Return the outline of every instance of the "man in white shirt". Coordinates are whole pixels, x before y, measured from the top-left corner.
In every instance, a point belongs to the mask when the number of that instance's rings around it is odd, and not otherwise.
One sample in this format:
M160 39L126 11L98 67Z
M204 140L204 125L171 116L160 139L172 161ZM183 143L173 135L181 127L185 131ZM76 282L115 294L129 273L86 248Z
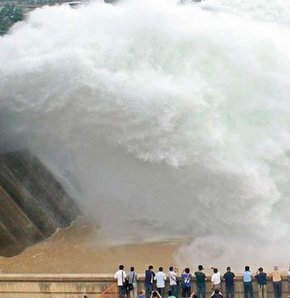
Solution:
M212 290L214 291L216 289L220 290L221 288L221 278L220 273L217 268L212 268L213 270L213 274L211 278L212 286Z
M172 295L176 297L177 298L178 298L178 285L177 274L178 270L177 268L173 269L172 265L169 269L168 277L169 277L170 288L172 292Z
M166 276L164 272L163 271L163 267L159 267L159 271L156 274L154 278L155 281L156 279L156 284L157 290L161 296L162 297L164 297L165 291L165 286Z
M126 279L126 274L124 270L124 266L123 265L119 265L119 270L115 273L114 277L117 281L117 283L119 290L119 298L124 298L126 295L126 289L124 285L124 283Z

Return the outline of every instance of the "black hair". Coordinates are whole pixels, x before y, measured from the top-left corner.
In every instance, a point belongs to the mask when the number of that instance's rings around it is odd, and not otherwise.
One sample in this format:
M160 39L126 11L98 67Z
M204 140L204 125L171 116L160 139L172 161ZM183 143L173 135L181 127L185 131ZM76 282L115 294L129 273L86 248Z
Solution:
M150 264L148 268L149 270L153 269L153 266L151 265Z
M230 271L231 269L232 268L228 266L226 269L228 270L226 271Z
M173 267L171 265L169 268L169 271L173 271Z
M163 271L163 267L159 267L159 271Z
M202 265L198 265L198 270L201 270L199 271L203 270L203 266Z
M216 268L214 268L213 271L214 273L218 273L218 269Z
M172 290L168 290L168 296L172 296Z
M245 271L249 271L250 269L250 267L249 266L245 266Z
M124 269L124 265L119 265L119 270L123 270Z
M191 271L190 270L189 268L185 268L184 272L185 271L187 274Z
M157 291L153 291L152 293L152 297L158 297L158 295Z
M134 271L136 269L132 266L130 269L130 271Z
M220 290L219 292L219 289L215 289L214 293L215 291L215 294L219 294Z

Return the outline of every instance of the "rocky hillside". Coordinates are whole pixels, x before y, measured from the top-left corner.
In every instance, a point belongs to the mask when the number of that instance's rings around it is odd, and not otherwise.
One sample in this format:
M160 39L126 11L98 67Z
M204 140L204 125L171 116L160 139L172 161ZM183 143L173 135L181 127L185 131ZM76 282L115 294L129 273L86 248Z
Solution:
M27 247L32 245L39 241L44 239L51 235L59 228L68 226L80 213L79 208L70 196L66 193L61 185L43 164L37 158L27 151L19 151L6 154L0 156L0 255L5 256L12 256L18 254Z

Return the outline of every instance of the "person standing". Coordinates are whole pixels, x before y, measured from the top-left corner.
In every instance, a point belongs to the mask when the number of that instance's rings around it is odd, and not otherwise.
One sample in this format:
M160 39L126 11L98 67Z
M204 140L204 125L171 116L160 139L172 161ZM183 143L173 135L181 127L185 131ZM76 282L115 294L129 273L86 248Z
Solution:
M205 298L206 289L205 284L206 278L207 280L206 276L203 271L204 269L202 265L199 265L198 267L198 271L194 273L196 278L196 292L197 298L201 298L199 297Z
M169 280L170 288L172 292L172 295L178 298L178 281L177 276L178 270L177 268L173 269L172 265L170 268L169 266L169 271L168 276Z
M191 282L192 276L189 268L185 268L184 272L181 274L182 284L182 297L190 297L191 295Z
M267 274L264 272L262 267L261 266L258 270L256 275L255 276L256 279L258 284L258 290L259 298L267 298L267 285L266 287L267 281Z
M144 282L145 288L145 294L146 298L148 298L150 297L153 290L153 282L155 275L155 273L153 271L153 266L151 265L149 265L148 270L145 271L145 278Z
M131 285L132 290L129 291L129 294L130 298L136 298L137 296L137 283L138 277L134 267L132 267L131 266L130 271L127 276L128 284Z
M124 265L119 265L119 270L115 273L114 277L117 281L117 283L119 291L119 298L124 298L126 295L126 289L124 285L126 278L126 274L124 270Z
M278 266L274 266L274 270L272 271L270 275L272 279L273 283L274 297L277 298L281 298L282 296L282 280L280 271L278 270Z
M235 275L232 271L231 273L231 269L229 266L225 269L227 269L227 271L223 276L223 277L225 281L226 294L226 298L234 298L235 294L234 283L235 277Z
M165 291L165 286L166 276L164 272L163 271L163 267L159 267L159 271L156 274L154 278L155 281L156 279L156 285L158 293L162 296L160 297L164 297Z
M250 271L250 267L249 266L245 266L245 271L243 273L243 278L244 294L244 298L248 298L248 295L250 295L250 298L254 298L252 282L252 275Z
M287 278L288 282L288 296L286 297L290 297L290 265L288 269L288 274Z
M217 268L213 268L212 266L213 272L213 274L211 278L212 285L212 289L213 291L217 289L220 290L221 288L221 277L220 273Z

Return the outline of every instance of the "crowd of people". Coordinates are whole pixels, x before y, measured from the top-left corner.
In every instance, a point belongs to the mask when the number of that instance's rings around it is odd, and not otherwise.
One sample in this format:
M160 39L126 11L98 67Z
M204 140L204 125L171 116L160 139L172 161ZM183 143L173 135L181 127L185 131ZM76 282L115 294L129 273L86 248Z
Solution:
M181 291L181 297L188 298L206 298L206 281L210 281L211 285L211 298L223 298L222 285L224 281L225 298L235 298L235 282L236 276L228 266L225 273L221 274L218 268L212 267L213 272L211 276L206 276L203 266L199 265L196 271L192 274L189 268L185 268L180 275L178 268L170 267L167 274L164 274L163 267L159 267L158 272L154 272L152 264L145 270L144 287L138 293L138 275L135 271L134 267L130 267L130 271L127 275L123 265L119 265L119 270L115 273L115 277L119 290L119 298L129 297L130 298L178 298ZM275 266L268 276L261 266L254 275L252 273L249 266L245 266L245 269L242 275L244 298L254 298L253 281L256 280L259 298L267 298L267 282L270 278L272 282L274 295L275 298L282 298L282 275L277 265ZM165 294L166 281L169 282L169 290ZM288 272L288 281L290 286L290 266ZM193 281L195 284L195 291L193 291L192 285Z

